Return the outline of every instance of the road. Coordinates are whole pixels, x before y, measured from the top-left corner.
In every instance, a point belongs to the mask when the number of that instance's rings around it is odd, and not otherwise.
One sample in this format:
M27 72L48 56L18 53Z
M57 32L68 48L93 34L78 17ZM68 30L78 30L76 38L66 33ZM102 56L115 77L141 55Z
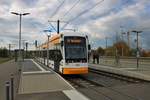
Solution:
M0 56L0 64L4 62L8 61L12 58L1 58Z

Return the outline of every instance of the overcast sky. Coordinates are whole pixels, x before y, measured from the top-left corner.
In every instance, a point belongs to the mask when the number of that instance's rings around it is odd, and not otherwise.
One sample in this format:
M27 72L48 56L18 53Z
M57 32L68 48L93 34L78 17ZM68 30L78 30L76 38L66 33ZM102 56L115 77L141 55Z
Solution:
M15 44L19 43L18 42L19 17L10 13L11 11L23 13L28 12L32 14L23 17L22 24L22 40L26 40L32 44L36 40L42 43L46 40L46 36L43 31L45 29L52 29L48 20L54 21L58 19L63 21L70 22L66 25L63 23L60 24L62 30L64 25L66 29L73 28L88 35L93 48L100 46L105 47L105 37L108 37L108 45L112 45L115 40L115 33L121 34L121 31L127 32L125 31L130 31L134 29L143 31L140 36L140 45L143 48L150 49L150 0L94 0L0 0L0 46L6 46L10 43ZM130 37L133 47L135 44L134 39L136 38L135 33L131 33L131 37ZM54 26L57 25L54 23L50 23ZM126 35L124 35L124 40L126 40ZM13 47L18 49L17 45Z

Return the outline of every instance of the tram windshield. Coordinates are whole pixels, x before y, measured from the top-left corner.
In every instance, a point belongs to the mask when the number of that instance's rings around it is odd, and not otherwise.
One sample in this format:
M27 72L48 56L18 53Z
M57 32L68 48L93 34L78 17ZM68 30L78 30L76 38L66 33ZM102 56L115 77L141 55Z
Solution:
M65 56L66 60L70 60L78 62L79 61L84 61L82 60L86 61L87 57L87 53L86 42L86 38L82 37L73 37L69 36L64 38L65 44Z

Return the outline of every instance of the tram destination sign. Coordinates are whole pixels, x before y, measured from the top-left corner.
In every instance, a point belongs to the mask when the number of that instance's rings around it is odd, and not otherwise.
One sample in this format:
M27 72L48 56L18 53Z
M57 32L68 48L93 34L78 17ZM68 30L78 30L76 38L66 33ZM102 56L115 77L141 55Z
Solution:
M65 40L67 44L78 44L85 43L85 38L81 37L67 37Z

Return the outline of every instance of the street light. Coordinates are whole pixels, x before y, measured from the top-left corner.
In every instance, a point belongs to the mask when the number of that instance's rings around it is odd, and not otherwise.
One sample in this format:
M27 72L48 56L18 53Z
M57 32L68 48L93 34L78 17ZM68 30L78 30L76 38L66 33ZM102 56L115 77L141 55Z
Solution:
M143 32L142 31L138 31L134 30L132 32L136 33L137 37L137 42L136 40L137 44L137 52L136 56L137 60L137 69L139 66L139 58L140 54L139 53L139 33Z
M20 22L19 25L19 57L21 61L21 22L22 16L29 15L31 13L23 13L11 12L11 14L18 15L19 15L20 20L18 21Z
M23 39L22 41L23 51L23 60L24 62L25 52L25 42L28 41Z
M48 38L47 45L47 67L49 64L49 39L51 35L52 34L46 34ZM50 30L44 30L45 34L47 32L53 32Z

